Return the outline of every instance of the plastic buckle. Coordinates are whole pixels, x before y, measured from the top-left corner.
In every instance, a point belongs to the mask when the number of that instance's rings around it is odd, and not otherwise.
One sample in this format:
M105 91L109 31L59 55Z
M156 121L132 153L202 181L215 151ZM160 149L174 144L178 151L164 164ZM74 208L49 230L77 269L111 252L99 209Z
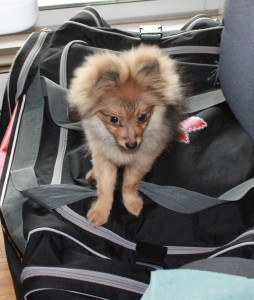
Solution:
M142 264L152 266L157 266L164 267L165 262L164 261L165 258L167 254L167 248L163 246L153 244L140 241L138 242L137 242L135 255L136 263L138 264Z
M145 40L149 41L150 40L154 41L155 40L160 40L162 37L162 25L140 25L139 29L140 35L141 40Z

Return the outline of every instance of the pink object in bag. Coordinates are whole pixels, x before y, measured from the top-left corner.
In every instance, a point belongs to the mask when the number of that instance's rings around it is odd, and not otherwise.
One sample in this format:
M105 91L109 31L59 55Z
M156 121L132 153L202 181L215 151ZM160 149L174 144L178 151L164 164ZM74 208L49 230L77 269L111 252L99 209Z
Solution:
M4 165L4 164L8 149L10 138L14 121L17 109L17 105L16 105L11 117L11 118L4 136L2 141L0 145L0 179L3 171Z

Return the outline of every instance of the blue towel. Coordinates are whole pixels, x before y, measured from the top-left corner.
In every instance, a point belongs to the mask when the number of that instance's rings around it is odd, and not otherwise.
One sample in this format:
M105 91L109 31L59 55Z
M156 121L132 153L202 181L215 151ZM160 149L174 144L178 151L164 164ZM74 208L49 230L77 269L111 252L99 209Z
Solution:
M204 271L181 269L175 270L159 270L152 272L150 285L141 299L142 300L218 300L254 300L254 279L250 279L238 276L212 272Z

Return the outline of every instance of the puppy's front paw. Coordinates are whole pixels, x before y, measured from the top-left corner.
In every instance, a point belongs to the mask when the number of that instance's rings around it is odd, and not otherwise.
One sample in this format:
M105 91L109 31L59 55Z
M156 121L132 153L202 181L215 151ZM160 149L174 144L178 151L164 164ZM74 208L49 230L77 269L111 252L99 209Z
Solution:
M89 211L88 210L87 217L88 221L91 226L96 227L100 226L104 224L108 221L108 216L109 218L110 211L105 208L106 207L99 205L97 200L92 206Z
M123 196L123 202L126 209L132 214L136 216L140 216L139 215L143 207L143 201L141 197L139 195L135 194L128 194L124 195Z

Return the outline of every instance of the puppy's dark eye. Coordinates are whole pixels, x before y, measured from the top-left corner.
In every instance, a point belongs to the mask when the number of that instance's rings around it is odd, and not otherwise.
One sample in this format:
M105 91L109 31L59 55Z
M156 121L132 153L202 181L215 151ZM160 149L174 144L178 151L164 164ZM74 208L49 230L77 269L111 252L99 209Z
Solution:
M114 125L119 125L120 124L120 120L119 117L115 116L111 116L110 118L110 122Z
M147 115L144 113L140 114L137 116L137 121L141 123L144 123L147 119Z

